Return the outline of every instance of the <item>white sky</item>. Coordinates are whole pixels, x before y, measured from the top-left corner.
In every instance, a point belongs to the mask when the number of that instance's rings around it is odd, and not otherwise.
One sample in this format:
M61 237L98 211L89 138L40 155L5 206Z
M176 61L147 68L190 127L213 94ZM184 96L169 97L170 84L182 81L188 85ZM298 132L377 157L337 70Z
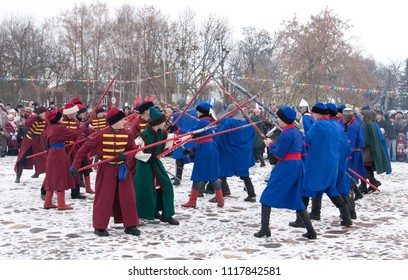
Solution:
M292 20L295 14L302 23L306 23L310 16L318 14L327 7L332 10L344 21L349 20L353 27L349 36L353 36L352 44L363 52L366 57L371 56L377 61L385 63L401 61L408 58L408 39L404 30L406 26L406 13L408 2L401 0L375 1L341 0L286 0L280 1L262 0L240 1L204 0L120 0L102 0L108 4L112 12L124 3L129 3L135 6L139 6L147 4L157 6L163 14L167 15L176 20L178 15L189 6L197 13L197 20L207 17L211 14L227 18L237 34L243 26L254 26L260 29L265 29L273 33L279 28L283 20ZM75 3L89 3L96 2L96 0L65 0L61 1L49 0L0 0L0 20L9 15L32 15L40 21L47 17L56 15L62 10L72 9Z

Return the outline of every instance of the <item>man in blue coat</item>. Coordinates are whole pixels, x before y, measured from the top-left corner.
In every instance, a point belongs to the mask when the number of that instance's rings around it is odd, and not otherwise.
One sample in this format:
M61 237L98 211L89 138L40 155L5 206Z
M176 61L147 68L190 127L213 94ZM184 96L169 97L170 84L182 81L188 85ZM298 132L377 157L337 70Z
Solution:
M316 233L309 218L305 205L306 201L302 198L302 189L304 174L304 169L301 157L305 155L305 149L301 132L297 129L293 123L296 117L296 112L288 106L284 106L277 111L279 127L282 127L282 132L279 137L277 143L273 143L269 138L264 140L265 144L270 150L271 154L277 158L279 162L275 166L271 172L270 178L266 187L261 196L260 201L262 205L261 212L261 230L253 235L256 237L271 236L271 231L269 228L269 223L271 207L278 208L283 208L295 210L297 215L308 231L301 236L311 239L316 239Z
M256 164L252 150L255 132L253 127L248 127L246 128L219 135L215 139L218 148L220 161L219 165L220 169L220 176L222 183L227 185L226 177L239 176L244 182L248 196L244 200L248 202L256 202L256 196L252 182L249 176L249 169ZM238 109L228 118L226 118L221 127L216 131L221 131L245 125L247 125L249 122L243 118L241 113ZM228 112L234 110L237 106L234 104L230 104L227 109ZM216 198L212 200L216 203Z
M303 195L307 197L315 197L320 195L325 192L339 210L342 220L341 225L352 226L348 204L341 197L336 187L340 165L343 160L343 156L349 152L350 147L343 130L335 123L329 120L328 114L328 110L325 104L317 103L312 108L312 115L316 121L309 130L305 138L306 146L308 150L305 162L305 178L304 182ZM298 217L295 222L292 222L288 225L296 227L304 227Z

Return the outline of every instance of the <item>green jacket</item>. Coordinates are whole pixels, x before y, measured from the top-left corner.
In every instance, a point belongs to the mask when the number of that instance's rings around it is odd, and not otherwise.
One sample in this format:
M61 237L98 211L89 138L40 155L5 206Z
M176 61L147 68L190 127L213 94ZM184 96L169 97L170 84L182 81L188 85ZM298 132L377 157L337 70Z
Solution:
M134 179L134 183L136 198L138 213L139 218L153 220L157 211L163 211L164 218L172 217L175 213L174 206L174 193L171 181L162 163L156 156L163 152L165 144L164 144L144 150L144 153L152 153L150 159L146 162L137 159L136 170ZM156 132L149 127L148 127L139 134L144 141L146 146L153 143L163 140L167 138L167 134L163 129ZM159 189L154 186L159 184Z
M363 123L364 134L365 150L371 150L371 155L374 162L374 168L378 174L383 173L391 169L391 167L387 157L387 155L382 144L380 137L378 134L378 132L374 126L374 124L370 122ZM365 161L366 163L366 156Z

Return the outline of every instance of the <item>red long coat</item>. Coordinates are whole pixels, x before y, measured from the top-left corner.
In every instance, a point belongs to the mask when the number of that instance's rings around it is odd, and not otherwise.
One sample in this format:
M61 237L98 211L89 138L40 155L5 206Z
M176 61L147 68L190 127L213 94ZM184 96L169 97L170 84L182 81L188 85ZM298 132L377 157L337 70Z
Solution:
M48 123L49 122L43 121L38 121L36 115L32 115L25 123L26 128L27 127L28 131L23 140L20 149L14 169L17 173L18 165L24 154L31 148L33 153L34 154L42 152L45 150L44 143L43 133ZM27 160L24 166L24 169L33 169L33 165L35 165L35 173L40 174L45 173L46 169L46 153Z
M12 139L14 134L17 132L18 132L18 127L16 123L16 126L13 126L10 121L6 122L4 129L10 134L10 135L8 139L7 144L9 148L9 149L13 149L17 150L19 144L17 139L15 140Z
M137 212L135 194L133 184L133 179L128 171L125 180L119 180L118 174L119 168L118 160L113 160L112 162L99 165L95 185L95 195L93 207L93 227L96 229L106 229L109 223L110 217L113 213L115 223L123 223L125 227L136 226L139 224ZM135 148L134 142L131 138L130 133L127 129L123 129L116 131L109 126L99 131L94 133L90 137L76 153L73 165L79 168L81 164L82 159L89 151L92 156L96 154L98 158L102 160L108 157L116 157L118 152L130 150Z
M145 129L147 127L148 121L145 120L139 116L134 120L130 128L131 137L132 141L134 141L139 133ZM136 167L136 163L137 161L134 156L127 158L127 163L129 167L129 172L131 173L132 177L133 178L134 178Z
M46 191L61 191L75 188L75 182L73 176L70 175L69 170L71 165L71 161L64 147L54 147L55 143L61 145L70 140L76 139L80 133L80 130L76 131L66 128L66 126L62 124L50 124L44 132L44 136L47 146L49 147L47 155L46 174L43 185Z

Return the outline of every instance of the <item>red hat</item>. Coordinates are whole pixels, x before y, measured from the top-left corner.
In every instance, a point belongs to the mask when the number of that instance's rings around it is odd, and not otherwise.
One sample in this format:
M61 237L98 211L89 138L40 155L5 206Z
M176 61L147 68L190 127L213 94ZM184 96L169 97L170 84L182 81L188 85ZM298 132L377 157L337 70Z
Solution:
M74 113L78 113L76 112L80 109L78 109L78 106L71 102L69 102L65 104L63 110L63 114L66 115L72 114Z
M73 98L70 102L71 102L77 105L77 104L81 104L82 106L82 102L80 98L78 97Z
M62 112L59 110L51 110L47 112L46 117L46 118L50 123L55 124L60 120L62 116Z
M85 107L81 104L77 104L78 110L77 114L79 115L79 114L87 112L87 108Z
M108 112L107 113L107 121L109 125L112 125L116 123L125 117L125 113L122 111L116 108L110 108Z

